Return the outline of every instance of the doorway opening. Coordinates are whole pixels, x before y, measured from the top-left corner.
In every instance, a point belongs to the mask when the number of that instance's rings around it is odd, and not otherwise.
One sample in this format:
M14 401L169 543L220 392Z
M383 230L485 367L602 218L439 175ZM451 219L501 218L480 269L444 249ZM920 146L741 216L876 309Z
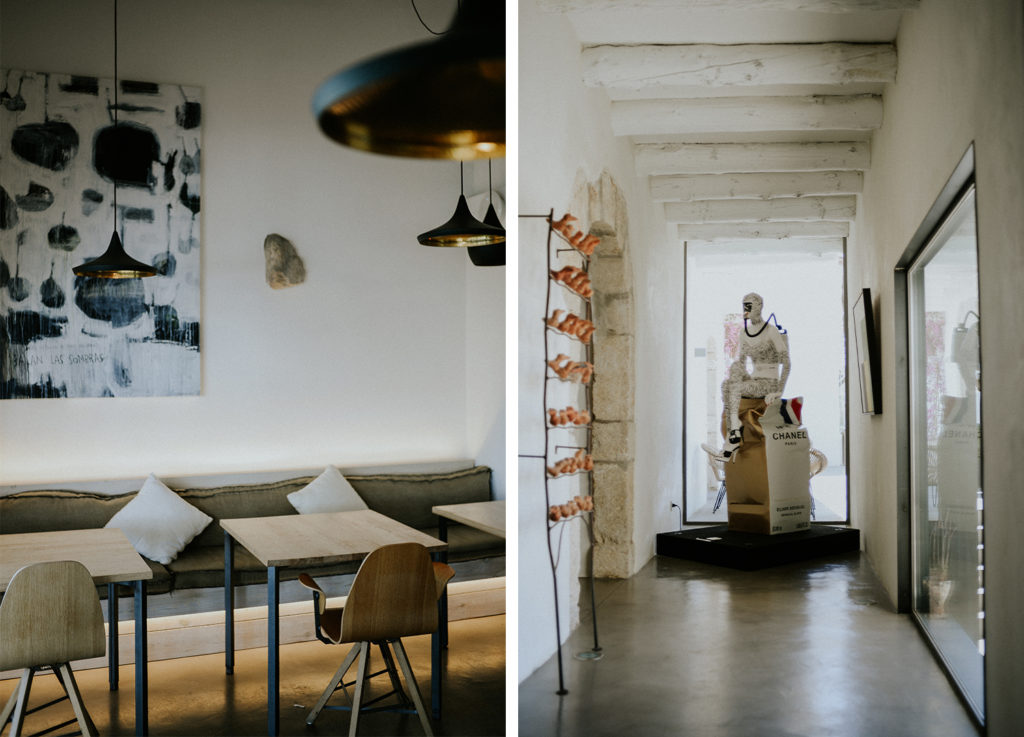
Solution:
M765 319L773 313L788 335L791 369L783 397L804 397L803 420L814 448L827 456L827 469L810 479L814 522L848 523L849 507L846 460L847 411L845 316L845 239L796 239L746 240L685 243L684 476L684 517L686 523L721 523L727 520L727 506L721 498L722 481L702 445L721 449L722 385L731 362L736 359L743 323L741 298L750 291L762 295Z

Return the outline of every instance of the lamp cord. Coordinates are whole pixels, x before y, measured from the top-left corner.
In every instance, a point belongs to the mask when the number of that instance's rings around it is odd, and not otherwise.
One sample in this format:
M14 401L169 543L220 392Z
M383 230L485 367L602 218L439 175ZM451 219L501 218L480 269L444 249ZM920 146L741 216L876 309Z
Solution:
M118 124L118 106L119 106L118 93L118 0L114 0L114 112L114 127L116 132ZM115 224L115 232L117 228L117 184L115 175L113 179L114 190L113 195L113 201Z
M450 29L450 27L444 31L435 31L428 26L424 21L417 8L414 0L409 0L419 21L427 31L434 35L440 36L446 34ZM461 0L459 0L457 8L461 11Z

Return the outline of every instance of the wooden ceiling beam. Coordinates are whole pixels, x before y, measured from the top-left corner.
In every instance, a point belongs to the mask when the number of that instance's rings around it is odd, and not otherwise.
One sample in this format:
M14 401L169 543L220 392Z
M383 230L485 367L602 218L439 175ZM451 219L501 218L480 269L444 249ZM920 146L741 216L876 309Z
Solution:
M729 199L767 199L777 197L794 197L851 194L861 193L863 185L863 174L858 171L824 171L820 172L787 172L681 175L663 175L649 177L649 188L652 199L657 202L686 202L696 200Z
M882 100L878 95L763 97L723 97L659 100L624 100L611 103L610 114L613 133L620 136L639 135L677 135L793 131L870 131L880 127L882 120Z
M859 83L882 83L896 80L896 48L889 44L817 43L813 44L669 45L605 45L586 47L582 50L583 82L589 86L637 92L682 88L742 88L765 85L843 85Z
M870 144L866 142L848 141L840 142L681 144L677 143L641 143L634 146L634 158L637 174L641 176L656 174L713 174L734 173L866 170L870 164Z
M701 241L757 239L818 238L848 238L850 226L847 221L818 221L812 222L729 223L693 224L682 224L678 226L678 238L684 241Z
M664 204L666 221L672 223L686 223L743 222L758 223L774 221L800 222L817 221L848 221L853 219L856 213L856 195L817 197L797 197L751 200L738 199L722 200L704 200Z
M538 0L537 4L541 10L549 12L599 11L610 10L632 10L646 8L654 8L674 10L760 11L802 11L824 13L853 13L883 11L899 11L917 9L921 0Z

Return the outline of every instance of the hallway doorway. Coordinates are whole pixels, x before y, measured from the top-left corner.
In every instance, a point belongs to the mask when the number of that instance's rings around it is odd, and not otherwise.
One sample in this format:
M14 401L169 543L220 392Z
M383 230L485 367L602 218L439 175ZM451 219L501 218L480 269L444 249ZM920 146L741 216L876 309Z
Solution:
M684 402L684 516L687 523L725 522L727 508L724 500L716 510L721 482L701 445L720 449L722 401L720 387L730 364L735 360L743 324L741 300L750 291L763 296L765 319L774 312L780 325L789 334L791 371L783 396L804 398L803 420L814 448L828 456L827 470L812 478L813 522L849 522L846 453L847 418L844 239L817 239L747 240L686 243Z

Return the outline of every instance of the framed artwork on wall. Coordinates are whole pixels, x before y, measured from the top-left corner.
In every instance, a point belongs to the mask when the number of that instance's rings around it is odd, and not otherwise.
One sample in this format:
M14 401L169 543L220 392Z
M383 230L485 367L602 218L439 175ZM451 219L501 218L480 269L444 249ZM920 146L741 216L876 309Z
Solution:
M120 80L116 99L113 79L4 69L0 71L0 281L0 399L195 395L200 393L199 327L200 287L201 101L198 87ZM147 279L102 279L75 276L71 267L102 254L115 227L130 255L157 268L158 275Z
M881 414L882 408L880 355L874 319L870 288L863 288L853 307L853 325L856 347L856 363L860 389L862 412L866 414Z

